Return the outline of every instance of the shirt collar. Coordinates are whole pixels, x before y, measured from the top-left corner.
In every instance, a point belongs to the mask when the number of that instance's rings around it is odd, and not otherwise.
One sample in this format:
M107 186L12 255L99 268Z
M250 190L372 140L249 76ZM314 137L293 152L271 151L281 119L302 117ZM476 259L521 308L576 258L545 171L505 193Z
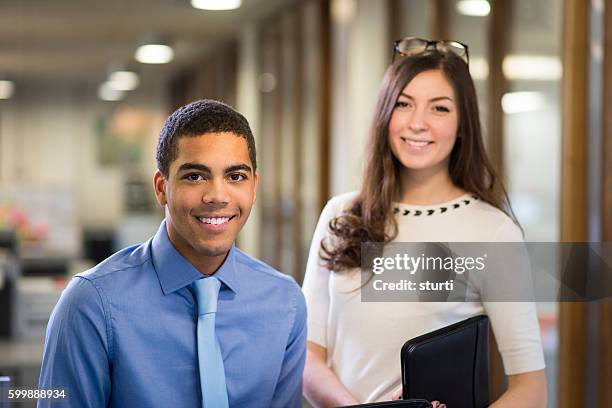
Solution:
M166 295L190 284L203 276L190 262L179 253L169 239L167 231L166 220L164 220L152 240L151 248L153 265L164 293ZM237 250L233 244L224 262L214 275L228 288L236 294L239 288L236 274L236 269L235 254Z

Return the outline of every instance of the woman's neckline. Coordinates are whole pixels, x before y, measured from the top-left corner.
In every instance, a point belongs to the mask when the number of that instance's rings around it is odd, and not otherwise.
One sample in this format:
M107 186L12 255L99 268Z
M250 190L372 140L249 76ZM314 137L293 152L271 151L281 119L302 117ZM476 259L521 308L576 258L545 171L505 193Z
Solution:
M396 202L393 202L394 213L402 215L413 215L417 216L424 215L432 215L436 213L444 213L448 211L453 210L470 205L473 202L478 200L478 197L470 193L465 193L458 197L451 200L439 203L424 205L420 205Z
M470 198L474 195L470 193L466 192L452 199L443 202L427 204L420 204L406 203L397 201L393 201L394 205L403 207L422 208L437 207L452 204L463 199Z

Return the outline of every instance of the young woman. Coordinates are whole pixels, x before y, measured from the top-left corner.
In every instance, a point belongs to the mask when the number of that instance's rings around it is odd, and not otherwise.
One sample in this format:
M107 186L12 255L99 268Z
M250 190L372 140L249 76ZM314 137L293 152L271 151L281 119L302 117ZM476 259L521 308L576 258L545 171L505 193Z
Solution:
M304 380L304 393L314 406L327 407L392 399L402 393L399 358L401 346L406 340L479 314L488 314L502 356L509 388L491 407L546 407L546 386L543 356L535 307L532 303L486 302L438 303L360 302L360 246L362 242L492 242L522 241L522 232L512 213L505 191L487 158L482 140L475 89L468 68L467 46L460 43L407 38L396 43L396 58L385 74L380 90L368 144L364 180L360 191L333 197L323 210L313 238L303 287L308 307L308 352Z

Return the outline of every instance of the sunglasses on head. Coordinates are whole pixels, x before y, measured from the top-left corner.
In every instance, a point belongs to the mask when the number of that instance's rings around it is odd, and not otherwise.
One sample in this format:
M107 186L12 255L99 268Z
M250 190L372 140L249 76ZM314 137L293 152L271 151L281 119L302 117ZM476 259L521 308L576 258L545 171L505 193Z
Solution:
M420 54L429 51L434 51L443 54L453 53L462 59L465 63L469 65L469 54L467 45L457 41L445 40L431 40L414 37L405 37L405 38L395 41L392 62L395 61L396 57L406 57Z

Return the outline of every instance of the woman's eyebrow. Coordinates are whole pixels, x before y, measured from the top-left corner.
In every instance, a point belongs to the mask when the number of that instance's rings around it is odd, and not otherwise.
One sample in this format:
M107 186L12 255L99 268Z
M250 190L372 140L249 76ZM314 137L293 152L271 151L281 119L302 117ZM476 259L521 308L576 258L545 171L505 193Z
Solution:
M452 98L445 96L438 96L440 97L435 97L430 99L430 102L434 102L443 100L447 100L453 102L454 102Z
M436 102L442 100L448 100L452 102L454 102L452 98L447 96L439 96L437 97L436 97L429 99L429 102ZM414 101L414 97L403 92L399 95Z

